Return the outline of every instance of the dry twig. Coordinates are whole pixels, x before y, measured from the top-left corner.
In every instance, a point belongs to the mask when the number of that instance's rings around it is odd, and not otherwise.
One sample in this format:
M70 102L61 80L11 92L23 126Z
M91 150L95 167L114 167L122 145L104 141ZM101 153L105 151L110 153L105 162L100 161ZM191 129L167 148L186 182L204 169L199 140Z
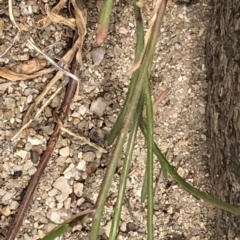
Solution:
M47 147L45 151L42 156L38 166L37 165L37 170L29 182L29 184L21 204L19 208L15 219L9 230L5 240L14 240L17 234L17 233L21 226L26 212L31 201L35 190L37 186L49 160L57 142L59 136L61 132L61 128L58 123L55 127L54 131L48 142ZM86 11L82 9L80 10L75 2L75 0L71 0L74 9L75 17L77 25L77 29L74 36L78 36L77 42L78 47L75 52L72 64L71 73L72 75L79 76L81 67L81 49L86 31ZM62 125L67 116L69 108L75 93L77 86L77 82L72 78L70 78L64 99L61 105L61 109L59 117L59 121L60 121ZM11 3L11 0L8 1Z
M153 104L153 109L155 113L157 111L157 107L163 99L167 96L171 89L172 88L167 88L167 89L161 92L157 97Z
M26 212L31 201L36 188L44 171L54 149L61 131L60 125L56 125L53 133L47 144L47 148L41 157L37 170L29 182L29 184L21 204L19 208L15 219L9 230L7 235L6 240L14 240L17 234L17 233L21 226ZM61 112L59 118L60 121L63 122L67 116L68 112L72 99L74 96L77 85L76 81L70 78L64 99L61 106ZM73 73L79 75L80 67L79 63L75 60L73 63L72 70Z
M23 131L25 129L33 122L33 120L40 116L40 115L48 104L52 101L55 97L62 89L66 84L62 84L50 97L42 106L29 121L24 124L11 139L12 142L16 140Z
M58 124L61 129L61 131L63 131L69 134L70 135L75 137L79 139L90 146L91 146L99 151L103 153L107 153L107 151L103 148L96 144L92 142L88 139L82 136L80 136L72 132L63 126L62 122L58 119L60 118L57 118L57 122Z
M27 44L31 46L33 48L39 53L52 65L60 71L61 71L67 76L68 76L77 81L80 81L79 78L74 75L62 67L53 60L45 53L38 47L36 45L33 40L30 36L30 34L28 30L25 26L22 25L17 23L14 17L13 12L12 4L12 0L8 0L9 12L9 16L12 23L18 30L17 36L18 35L20 35L23 31L22 37L26 40Z

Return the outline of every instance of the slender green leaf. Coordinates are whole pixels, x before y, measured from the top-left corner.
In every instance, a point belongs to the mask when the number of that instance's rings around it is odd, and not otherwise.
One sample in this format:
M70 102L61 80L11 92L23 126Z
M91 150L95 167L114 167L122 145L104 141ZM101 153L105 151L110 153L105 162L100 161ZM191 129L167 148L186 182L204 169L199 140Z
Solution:
M58 237L67 232L71 230L72 228L73 227L69 226L70 225L66 223L64 224L63 224L43 238L41 239L44 240L53 240Z
M174 167L167 160L161 152L159 148L158 148L156 144L154 144L153 149L154 153L162 164L165 164L167 171L176 182L185 190L189 193L197 198L201 199L213 205L226 211L234 214L240 217L240 209L230 204L223 202L220 200L199 190L188 183L178 174ZM146 125L144 122L140 122L140 127L142 132L145 137L147 137L147 130Z
M120 113L109 135L108 140L108 144L111 145L114 141L116 137L119 133L121 129L130 101L134 93L135 87L136 86L139 72L139 68L133 73L130 84L128 88L129 89L127 95L123 108ZM133 3L134 11L136 22L136 43L135 58L135 62L137 62L140 58L142 51L144 47L144 31L143 22L140 10L137 6L136 4L136 0L134 0Z
M147 138L146 136L147 142L147 164L146 168L147 168L146 174L147 184L147 224L148 234L147 238L150 239L148 240L153 239L154 233L153 235L154 230L153 217L153 200L154 202L153 195L153 146L154 142L153 137L153 108L152 104L150 86L149 80L150 79L146 78L145 83L145 101L147 117Z
M109 240L115 240L117 237L118 230L123 201L127 180L131 162L132 155L134 147L137 132L138 128L139 118L140 120L140 114L142 111L142 101L140 101L138 109L136 118L133 123L132 130L130 134L126 152L126 154L125 158L121 175L118 193L117 201L114 207L114 212L113 219L110 232Z

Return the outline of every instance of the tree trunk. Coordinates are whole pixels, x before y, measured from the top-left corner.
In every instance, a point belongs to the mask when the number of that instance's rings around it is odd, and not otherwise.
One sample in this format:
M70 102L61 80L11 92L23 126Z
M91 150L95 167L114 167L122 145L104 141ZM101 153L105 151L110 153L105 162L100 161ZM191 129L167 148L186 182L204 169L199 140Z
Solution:
M211 0L213 8L212 11L212 19L209 26L206 42L206 57L207 77L209 85L208 89L207 110L206 110L209 129L210 151L211 156L209 163L210 173L213 180L213 194L222 200L240 207L240 0ZM240 218L232 214L227 213L218 209L217 213L215 239L224 240L240 239Z

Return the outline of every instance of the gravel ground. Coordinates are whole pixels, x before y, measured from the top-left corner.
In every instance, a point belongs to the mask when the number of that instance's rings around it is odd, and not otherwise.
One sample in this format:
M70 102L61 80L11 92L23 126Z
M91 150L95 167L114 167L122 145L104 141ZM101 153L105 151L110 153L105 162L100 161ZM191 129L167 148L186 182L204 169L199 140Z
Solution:
M211 187L207 167L208 158L205 116L206 79L204 61L204 50L205 28L209 19L208 14L209 8L204 0L192 5L170 3L162 29L151 78L155 108L155 141L178 171L187 181L202 190L209 192ZM106 43L100 47L96 47L94 34L101 1L91 1L87 2L88 16L87 36L84 47L84 68L80 77L82 81L79 91L72 105L65 127L79 135L88 137L103 147L107 136L125 99L129 79L125 74L134 59L135 27L133 12L128 1L122 0L115 3L109 37ZM19 240L38 239L42 237L55 226L79 212L92 206L96 200L102 178L107 166L111 148L107 149L109 153L103 153L64 132L58 141L57 146L34 196L33 202L17 238ZM10 150L5 146L22 125L22 121L28 107L43 90L53 73L49 73L31 80L21 81L9 81L0 77L0 136L2 148L0 159L0 240L6 232L7 227L13 218L29 179L35 172L40 157L53 130L54 122L54 112L58 107L64 93L58 94L41 115L30 124L27 138L21 137L18 142L10 145ZM166 180L161 176L158 163L155 172L155 239L196 240L212 239L214 219L214 208L186 193L171 179ZM146 209L140 198L146 153L146 146L143 137L139 134L127 185L127 193L124 203L119 235L118 239L146 239ZM57 62L71 46L72 30L62 24L52 24L44 29L39 29L37 23L43 16L45 3L52 7L56 1L14 1L14 15L18 21L30 28L36 44ZM38 53L26 47L24 40L20 39L0 60L0 66L19 71L26 71L21 68L29 60L37 61L36 65L45 67L46 63ZM8 17L6 1L0 0L0 52L4 51L11 43L16 33ZM114 178L110 195L107 200L100 239L107 239L110 227L111 214L116 200L117 184L121 171L121 165ZM86 239L89 228L88 224L85 228L77 227L71 235L66 234L62 239ZM169 94L157 105L157 100L166 89ZM47 99L57 90L55 85L48 94ZM61 13L67 15L67 7Z

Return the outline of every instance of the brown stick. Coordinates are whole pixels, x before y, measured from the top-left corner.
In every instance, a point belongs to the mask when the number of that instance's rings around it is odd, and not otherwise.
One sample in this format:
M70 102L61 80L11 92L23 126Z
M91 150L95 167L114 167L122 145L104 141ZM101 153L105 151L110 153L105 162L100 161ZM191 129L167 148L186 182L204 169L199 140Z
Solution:
M53 151L61 131L60 125L56 125L53 133L51 137L48 142L47 148L41 157L40 161L38 165L37 170L29 182L29 185L18 210L16 217L13 223L10 228L5 240L14 240L22 224L25 214L32 199L35 190L45 169ZM61 110L60 114L59 119L62 123L66 119L70 105L75 93L77 86L77 81L70 78L65 95L63 101L61 105ZM76 61L76 57L75 57L72 64L71 73L76 76L80 76L80 64Z

